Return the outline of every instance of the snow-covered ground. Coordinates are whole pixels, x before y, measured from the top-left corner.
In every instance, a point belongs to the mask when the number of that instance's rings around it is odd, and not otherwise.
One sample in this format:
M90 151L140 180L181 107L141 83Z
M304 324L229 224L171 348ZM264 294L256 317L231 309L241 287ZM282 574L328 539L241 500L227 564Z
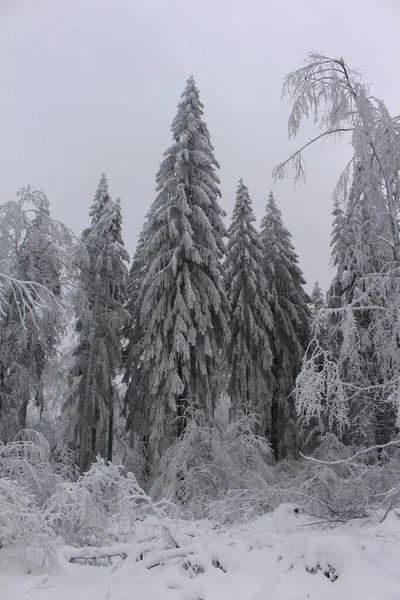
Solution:
M139 524L134 534L125 541L101 550L103 557L95 560L106 564L96 566L76 559L90 551L64 547L59 550L59 567L47 573L34 567L28 575L21 562L0 553L0 600L9 600L136 600L400 600L400 518L393 512L380 524L378 515L364 522L356 521L334 528L309 526L316 519L294 512L291 506L283 505L276 510L244 526L220 528L207 521L171 523L171 530L180 547L165 549L166 543L164 537L154 542L154 534L160 533L155 522L149 520Z

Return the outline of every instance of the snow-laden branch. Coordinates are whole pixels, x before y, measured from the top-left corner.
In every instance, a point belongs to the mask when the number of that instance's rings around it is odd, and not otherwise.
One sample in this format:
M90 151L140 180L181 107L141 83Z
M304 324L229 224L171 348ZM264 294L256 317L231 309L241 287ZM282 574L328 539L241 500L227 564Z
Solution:
M385 449L391 447L400 445L400 440L393 440L385 444L379 444L362 449L358 451L352 456L345 459L341 459L332 461L327 461L323 460L310 456L306 456L300 452L300 455L305 459L314 463L326 465L339 465L353 462L357 458L372 451Z
M47 287L37 282L31 281L24 281L0 271L0 279L4 282L2 288L0 286L0 312L5 316L5 312L3 307L7 300L6 295L8 290L12 293L21 324L25 329L27 316L31 317L35 325L38 326L36 318L42 316L43 311L50 310L61 307L61 303Z

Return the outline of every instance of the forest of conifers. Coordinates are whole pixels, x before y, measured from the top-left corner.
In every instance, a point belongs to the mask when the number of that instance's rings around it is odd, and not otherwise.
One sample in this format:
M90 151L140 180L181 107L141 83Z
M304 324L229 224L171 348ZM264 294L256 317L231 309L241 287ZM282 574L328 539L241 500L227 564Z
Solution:
M233 215L228 218L222 207L218 163L203 114L203 105L193 76L188 79L171 126L171 141L156 175L156 195L150 202L132 260L123 245L121 201L111 198L106 174L102 174L92 202L87 201L91 224L79 235L51 218L51 205L44 192L28 186L0 207L0 476L29 487L42 506L64 506L66 488L35 487L43 472L61 485L87 483L92 475L109 469L116 478L121 477L113 464L121 465L155 502L164 497L191 515L221 515L228 509L235 519L289 500L306 503L307 510L333 520L362 514L375 502L391 506L398 498L398 410L400 387L400 182L400 120L390 115L383 102L373 97L363 79L341 60L310 53L302 68L286 76L282 93L290 99L289 136L296 137L303 119L315 117L316 137L274 169L273 178L282 179L292 168L297 182L305 181L303 152L313 152L320 139L333 136L339 144L349 142L354 152L333 193L332 261L336 272L325 294L316 282L309 297L300 264L279 208L279 198L267 192L259 231L252 205L251 183L239 178Z

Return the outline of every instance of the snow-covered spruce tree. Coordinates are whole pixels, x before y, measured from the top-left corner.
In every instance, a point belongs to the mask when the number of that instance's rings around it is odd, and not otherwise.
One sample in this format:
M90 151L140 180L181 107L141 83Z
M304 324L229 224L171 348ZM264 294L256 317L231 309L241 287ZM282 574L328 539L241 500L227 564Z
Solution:
M332 331L333 325L332 321L326 311L327 305L326 299L322 292L318 282L315 282L310 298L311 307L310 308L311 312L310 321L310 336L311 340L310 344L310 348L320 348L326 351L332 349L335 342L335 336ZM317 359L317 363L321 365L321 361L324 361L322 356Z
M332 59L315 53L309 55L305 66L286 77L283 91L290 96L293 106L289 121L289 136L297 136L302 119L311 113L322 132L306 145L328 136L343 136L347 131L354 151L353 157L341 176L335 192L335 208L340 208L346 216L344 227L340 214L336 215L336 230L333 245L337 274L329 294L329 305L336 332L334 350L325 358L323 373L314 369L314 355L307 353L297 384L297 409L308 419L325 414L332 430L336 430L346 441L368 444L389 439L393 434L392 406L399 403L400 359L398 348L400 283L400 243L398 218L400 194L399 176L400 162L400 123L398 117L392 119L383 102L373 97L359 74L351 70L342 59ZM293 164L297 179L304 179L303 157L304 146L274 170L277 177L285 176L289 164Z
M231 341L228 347L228 356L230 367L230 379L228 387L234 420L241 412L245 414L252 413L258 415L257 434L265 436L270 424L271 401L273 376L271 372L272 358L270 343L270 337L273 326L267 284L264 273L263 260L263 245L253 224L255 220L248 189L241 178L238 186L232 222L228 232L229 236L226 259L224 265L225 274L224 279L231 310Z
M326 312L327 304L326 299L319 285L319 281L316 281L313 288L310 298L310 334L311 340L315 340L310 345L320 346L322 348L327 349L332 345L331 335L332 323Z
M122 415L125 420L125 426L130 438L130 448L143 457L143 471L142 476L146 479L150 473L149 438L150 420L147 384L147 377L143 367L144 339L144 332L140 315L142 302L141 293L141 288L149 266L145 262L143 250L145 246L145 226L140 234L128 277L126 307L129 316L124 329L124 336L127 341L123 356L124 370L123 382L126 386Z
M142 258L148 269L140 289L141 321L143 350L141 367L146 381L143 398L135 401L139 407L147 403L149 429L148 433L152 456L156 457L183 431L185 408L195 396L204 410L206 422L210 422L218 395L218 369L221 351L229 339L228 304L223 285L221 259L225 252L224 236L226 232L222 219L224 213L218 202L219 192L216 161L207 126L203 120L203 108L195 82L192 76L188 81L172 125L173 144L166 152L157 175L158 196L152 206L147 223ZM136 427L135 404L132 404L132 424ZM176 426L171 427L171 418L177 415Z
M346 221L344 210L338 197L334 198L334 204L332 213L333 221L331 239L331 248L332 262L335 267L338 263L344 260L342 253L345 247L344 238L344 232Z
M34 401L39 409L43 410L44 394L44 376L47 369L55 363L56 349L63 331L63 308L60 303L62 280L62 271L67 265L66 254L71 250L72 238L67 229L50 218L49 201L43 192L28 187L18 192L19 200L3 205L0 217L2 265L4 269L2 282L0 322L0 439L5 442L11 440L19 430L26 427L28 405Z
M116 399L115 378L121 366L122 358L122 330L127 315L124 306L127 271L126 264L129 260L121 235L122 218L119 201L113 202L109 193L107 180L104 173L100 180L90 212L92 219L91 226L82 232L82 243L88 255L81 265L81 274L77 292L76 309L77 313L76 330L78 342L74 351L75 361L70 373L71 387L71 396L64 409L73 413L74 436L81 472L87 470L97 454L112 460L113 429L114 404Z
M141 294L142 286L149 269L149 264L146 259L145 252L146 245L150 235L150 230L153 220L153 213L157 207L157 197L146 214L145 222L139 236L128 277L126 308L129 314L129 318L126 324L124 331L127 344L124 353L124 373L123 382L126 386L122 415L125 419L126 428L130 435L130 448L137 456L141 456L143 463L143 469L142 476L147 479L151 471L151 460L149 444L150 420L150 404L148 400L148 377L143 365L145 330L141 317L143 298Z
M311 310L311 318L313 319L320 310L326 306L326 302L318 281L316 281L313 288L310 298Z
M293 412L294 403L291 398L305 349L309 341L309 298L303 287L305 281L298 265L298 258L294 250L289 231L284 227L280 211L271 192L267 203L266 212L262 220L260 236L263 244L263 257L264 271L268 287L273 324L271 347L273 358L272 372L274 379L269 437L276 457L281 458L295 451L297 444L297 438Z

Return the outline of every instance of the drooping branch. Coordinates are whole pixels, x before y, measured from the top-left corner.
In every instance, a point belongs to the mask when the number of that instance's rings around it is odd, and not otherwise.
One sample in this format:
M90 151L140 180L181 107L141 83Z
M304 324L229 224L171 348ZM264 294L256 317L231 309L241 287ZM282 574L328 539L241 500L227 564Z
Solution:
M31 281L25 281L6 274L0 271L0 281L3 280L3 284L0 288L0 310L1 314L5 314L2 304L6 302L5 291L11 289L22 327L26 329L26 320L29 315L37 327L36 318L42 315L43 311L48 310L52 310L56 307L61 307L60 302L51 291L45 286L37 282Z
M288 166L293 165L295 173L295 182L305 183L305 172L303 166L304 160L302 154L305 149L316 142L320 139L332 135L342 135L343 133L353 131L355 128L339 128L326 131L315 137L305 144L299 149L292 153L289 158L275 167L272 172L272 175L275 181L284 179L288 173Z

